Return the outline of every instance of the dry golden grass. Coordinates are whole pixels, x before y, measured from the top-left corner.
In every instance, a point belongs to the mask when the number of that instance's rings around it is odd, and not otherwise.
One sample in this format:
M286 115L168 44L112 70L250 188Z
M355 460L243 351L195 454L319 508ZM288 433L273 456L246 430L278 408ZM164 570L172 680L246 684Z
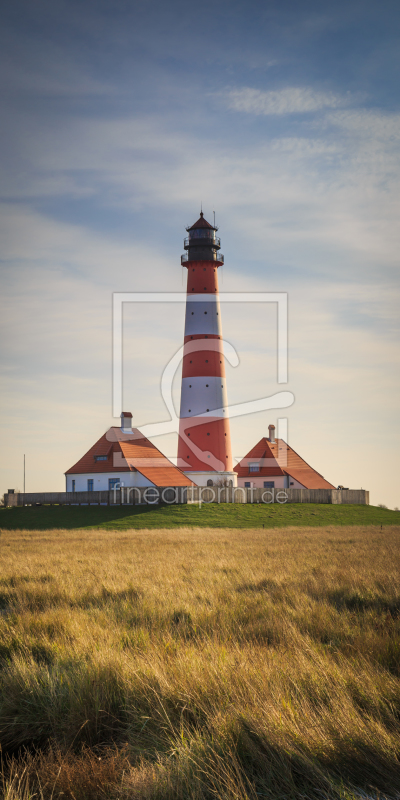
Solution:
M2 796L8 800L67 797L83 800L102 798L193 798L252 798L340 798L400 796L400 654L399 527L351 528L243 530L194 529L110 532L90 531L3 532L0 541L0 738L4 760Z

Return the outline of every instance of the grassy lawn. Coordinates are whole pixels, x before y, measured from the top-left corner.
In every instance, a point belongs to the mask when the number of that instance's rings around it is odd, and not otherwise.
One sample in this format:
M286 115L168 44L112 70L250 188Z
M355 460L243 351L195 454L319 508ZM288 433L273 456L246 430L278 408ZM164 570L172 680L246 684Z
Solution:
M0 508L0 530L10 530L85 529L97 528L111 530L174 528L192 526L199 527L262 528L296 526L308 526L317 527L329 525L393 525L400 524L400 512L393 511L372 506L353 505L299 504L276 505L268 505L214 504L198 506L192 505L166 506L154 507L149 506L123 507L98 507L50 506L15 508Z
M365 507L300 506L275 508L161 508L128 515L122 509L52 508L2 510L1 517L20 524L27 518L44 530L2 530L0 546L0 799L7 800L253 800L357 800L395 798L400 786L400 526L383 525L395 512ZM80 530L49 529L49 519L79 520ZM229 528L202 527L208 514L215 525L222 512L236 523ZM297 512L302 530L282 527ZM163 523L163 530L132 530L133 524L148 529L156 519ZM332 523L332 514L339 514L339 526L322 527L322 518ZM247 513L258 529L242 524ZM279 526L263 531L260 520ZM106 537L92 525L112 529Z

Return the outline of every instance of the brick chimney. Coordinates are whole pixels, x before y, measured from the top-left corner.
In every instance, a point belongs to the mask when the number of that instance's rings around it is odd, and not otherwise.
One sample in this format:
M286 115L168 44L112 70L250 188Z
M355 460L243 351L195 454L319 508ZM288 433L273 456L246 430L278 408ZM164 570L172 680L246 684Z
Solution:
M132 433L132 414L129 412L121 412L121 430L125 433Z
M275 443L275 427L274 425L270 425L268 426L269 434L269 440L271 443Z

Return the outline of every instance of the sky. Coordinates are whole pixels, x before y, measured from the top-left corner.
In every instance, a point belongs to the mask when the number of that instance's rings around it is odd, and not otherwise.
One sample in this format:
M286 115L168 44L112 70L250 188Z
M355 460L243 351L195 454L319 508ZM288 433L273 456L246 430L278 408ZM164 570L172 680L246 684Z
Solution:
M332 484L369 489L371 503L400 508L399 469L399 84L399 5L389 0L227 2L139 2L131 0L15 0L2 5L0 31L0 153L1 363L0 492L23 487L23 460L26 456L26 491L63 491L65 473L116 420L112 414L112 297L115 292L185 292L185 273L180 264L185 227L197 220L201 208L212 223L214 210L226 264L218 274L223 293L281 292L288 295L288 384L277 384L277 308L275 303L223 303L223 337L237 352L237 365L227 365L228 398L232 406L291 391L295 401L284 410L275 407L231 419L234 459L243 457L280 417L287 416L289 444ZM137 427L168 421L170 416L159 387L163 371L183 343L184 303L125 303L123 319L123 403ZM177 437L173 433L152 439L168 457L176 457ZM172 383L175 408L179 410L180 370Z

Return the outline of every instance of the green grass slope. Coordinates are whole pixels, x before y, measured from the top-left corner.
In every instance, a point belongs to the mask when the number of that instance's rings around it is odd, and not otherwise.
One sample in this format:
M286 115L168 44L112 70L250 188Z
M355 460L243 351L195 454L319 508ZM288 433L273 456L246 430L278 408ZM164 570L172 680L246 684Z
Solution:
M400 524L400 512L370 506L352 505L302 504L272 505L203 504L200 509L198 505L117 507L81 506L49 506L0 509L0 530L96 529L114 530L172 528L189 526L219 528L246 528L302 526L319 527L329 525L393 525Z

